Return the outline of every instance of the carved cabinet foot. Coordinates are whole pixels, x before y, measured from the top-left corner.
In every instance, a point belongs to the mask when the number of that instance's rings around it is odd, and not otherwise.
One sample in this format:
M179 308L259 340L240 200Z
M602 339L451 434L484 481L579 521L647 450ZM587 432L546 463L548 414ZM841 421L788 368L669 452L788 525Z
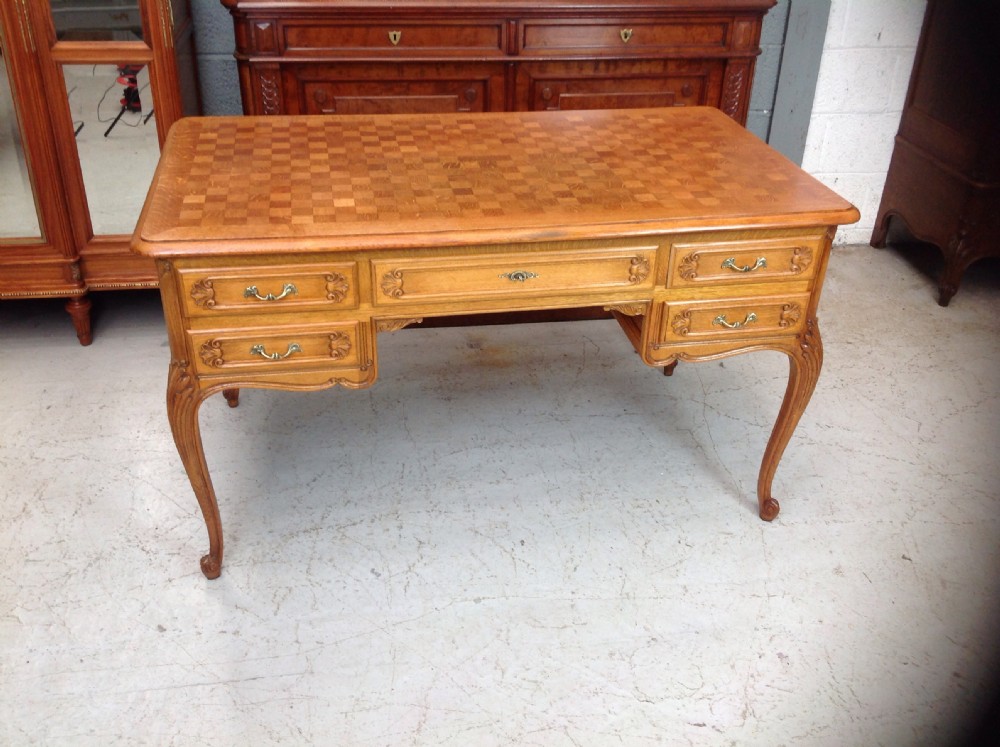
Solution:
M230 389L224 389L222 393L230 408L236 408L239 404L239 400L240 390L237 388L232 388Z
M66 302L65 309L70 316L76 332L80 344L86 346L92 344L91 318L90 313L92 304L86 296L72 297Z
M789 356L789 380L780 410L765 451L759 475L757 488L760 518L770 522L777 516L780 506L771 494L773 478L782 455L815 389L822 364L822 345L818 325L815 319L808 319L803 331L784 352Z

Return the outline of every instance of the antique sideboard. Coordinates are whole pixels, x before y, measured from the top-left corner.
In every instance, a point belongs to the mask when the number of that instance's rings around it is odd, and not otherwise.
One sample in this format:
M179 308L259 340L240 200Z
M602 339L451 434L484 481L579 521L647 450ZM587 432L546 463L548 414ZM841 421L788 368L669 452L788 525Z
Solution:
M709 105L720 109L736 121L745 125L763 16L776 0L457 0L451 3L440 0L221 0L232 12L242 98L245 114L356 114L559 110Z
M816 312L836 225L858 220L856 209L713 107L568 112L185 118L172 129L132 242L134 251L156 260L171 352L166 399L173 435L208 528L209 549L200 566L209 579L220 574L223 548L220 512L202 446L197 413L205 398L220 391L235 406L241 387L313 390L331 387L363 388L374 384L378 369L378 338L427 317L584 307L610 309L644 363L666 369L679 361L704 361L760 350L780 350L790 359L790 381L760 468L757 490L760 517L771 521L780 510L770 488L779 460L816 385L823 355Z

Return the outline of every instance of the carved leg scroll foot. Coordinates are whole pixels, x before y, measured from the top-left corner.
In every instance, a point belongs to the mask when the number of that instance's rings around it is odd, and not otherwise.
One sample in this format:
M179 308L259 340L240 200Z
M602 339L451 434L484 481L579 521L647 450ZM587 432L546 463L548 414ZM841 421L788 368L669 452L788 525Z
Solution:
M198 419L198 414L204 395L198 388L189 361L172 361L168 380L167 399L168 415L175 443L204 517L209 538L209 552L201 560L201 570L208 579L217 578L221 572L223 552L223 542L221 520L215 495L205 460Z
M240 391L237 387L232 389L224 389L222 393L230 408L238 407Z
M772 497L760 502L759 511L759 515L762 520L770 522L777 516L780 510L780 506L777 500Z
M789 379L783 401L763 458L757 487L760 519L771 522L777 515L780 508L778 501L771 496L772 481L782 455L814 391L822 364L822 343L816 319L809 319L804 330L785 351L789 358Z

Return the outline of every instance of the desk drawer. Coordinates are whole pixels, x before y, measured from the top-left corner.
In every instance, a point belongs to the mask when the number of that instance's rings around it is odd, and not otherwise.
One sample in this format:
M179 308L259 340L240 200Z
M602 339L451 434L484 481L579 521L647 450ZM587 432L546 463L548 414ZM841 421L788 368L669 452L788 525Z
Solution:
M821 235L739 241L676 243L671 247L669 267L666 282L667 287L692 287L723 284L794 280L812 280L822 257L825 239Z
M527 56L622 55L626 56L659 54L697 51L718 51L726 48L729 23L724 20L681 23L673 23L634 20L610 22L604 19L582 19L568 20L539 20L524 23L521 40L521 55Z
M783 297L744 298L704 301L665 303L660 318L660 325L656 342L663 343L697 342L797 334L804 328L809 300L809 293Z
M230 328L222 330L188 331L196 368L203 374L243 371L261 373L294 369L339 368L356 369L370 367L373 354L365 326L358 322L283 328L268 327L250 328Z
M277 266L257 269L253 268L179 269L182 302L187 314L192 317L230 313L263 313L355 308L358 304L356 265L352 263L332 263L328 264Z
M557 293L563 291L567 294L596 293L623 288L651 288L657 246L577 250L566 252L534 252L448 257L430 257L377 260L373 264L376 305L393 305L439 301L487 301L492 299Z
M283 27L282 46L287 54L324 52L338 56L356 57L361 56L405 56L409 54L433 54L437 56L455 56L472 52L482 55L499 56L503 53L503 26L501 22L414 23L380 20L371 22L318 23L298 24L284 22Z

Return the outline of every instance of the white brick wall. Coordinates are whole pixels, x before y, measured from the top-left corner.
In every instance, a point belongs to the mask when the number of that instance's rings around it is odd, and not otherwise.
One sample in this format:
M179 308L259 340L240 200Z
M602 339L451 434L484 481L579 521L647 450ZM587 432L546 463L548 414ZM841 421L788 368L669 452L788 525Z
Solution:
M861 213L860 223L839 229L836 243L868 243L873 228L899 122L924 12L926 0L832 0L830 16L802 167L858 206Z

